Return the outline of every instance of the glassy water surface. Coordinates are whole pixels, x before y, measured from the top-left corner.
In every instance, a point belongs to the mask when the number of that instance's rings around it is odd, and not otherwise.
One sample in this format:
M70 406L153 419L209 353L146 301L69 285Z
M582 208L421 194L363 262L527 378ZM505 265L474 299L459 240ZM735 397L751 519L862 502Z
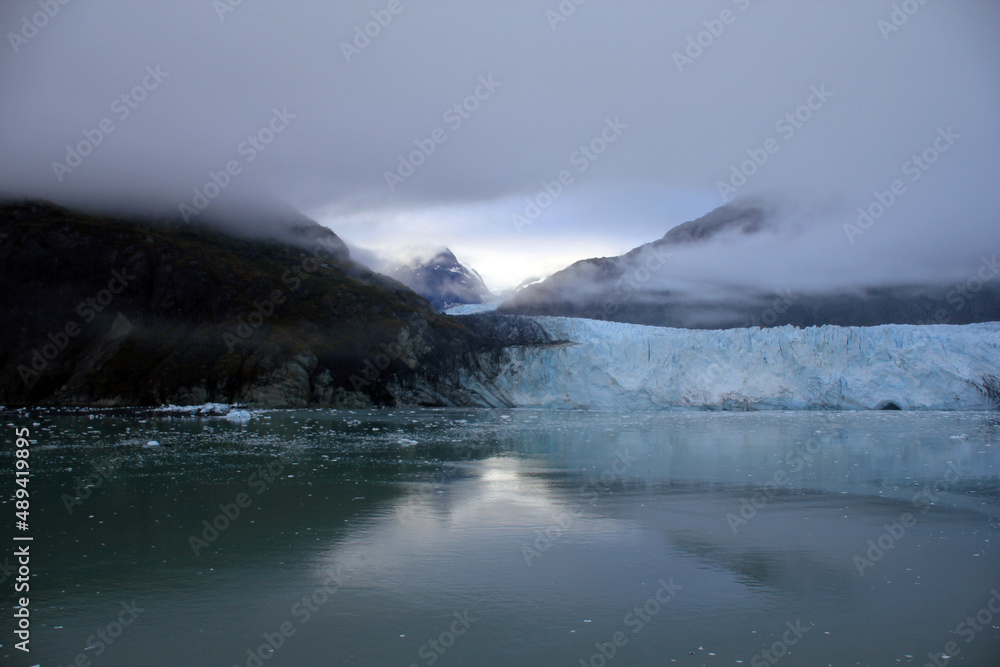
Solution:
M1000 415L993 413L640 413L444 410L267 411L243 425L212 419L117 416L6 415L5 470L12 469L13 425L32 428L32 653L14 651L9 613L0 649L3 664L124 666L529 665L854 665L1000 665L1000 584ZM3 512L13 515L11 474L3 479Z

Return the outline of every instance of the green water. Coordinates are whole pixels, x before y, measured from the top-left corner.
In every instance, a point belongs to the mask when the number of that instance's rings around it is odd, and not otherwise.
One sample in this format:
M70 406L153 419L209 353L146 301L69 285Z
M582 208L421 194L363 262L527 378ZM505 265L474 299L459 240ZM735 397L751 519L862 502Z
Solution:
M1000 581L1000 416L995 413L641 413L442 410L268 411L241 425L216 419L4 414L2 505L4 534L14 533L14 427L31 429L31 653L14 649L13 541L5 537L0 659L4 665L184 666L507 665L924 665L948 649L947 665L1000 665L1000 616L988 606Z

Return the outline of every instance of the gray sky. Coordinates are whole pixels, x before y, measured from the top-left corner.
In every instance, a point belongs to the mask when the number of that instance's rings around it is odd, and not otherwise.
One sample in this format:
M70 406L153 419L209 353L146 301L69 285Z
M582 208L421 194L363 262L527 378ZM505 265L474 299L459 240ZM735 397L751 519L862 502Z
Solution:
M42 196L67 204L145 204L176 212L230 162L237 168L222 197L269 196L285 200L326 224L358 249L393 258L448 245L496 290L590 256L619 254L725 202L717 186L748 158L766 156L737 194L765 195L784 203L783 230L743 247L728 246L676 260L689 282L758 280L768 287L803 281L818 287L918 279L960 279L975 272L982 254L1000 251L1000 3L968 0L894 2L915 12L893 16L893 1L721 0L713 2L585 2L563 18L559 1L439 2L424 0L329 2L242 0L147 2L139 0L5 0L0 7L0 189L4 194ZM844 228L898 178L904 188L883 216L850 242ZM512 221L565 170L565 185L528 225ZM101 142L71 169L66 147L89 141L84 131ZM435 148L410 175L399 163L419 148L416 141ZM937 160L924 170L906 162L933 146L939 135ZM603 153L580 153L587 144ZM259 134L259 151L247 137Z

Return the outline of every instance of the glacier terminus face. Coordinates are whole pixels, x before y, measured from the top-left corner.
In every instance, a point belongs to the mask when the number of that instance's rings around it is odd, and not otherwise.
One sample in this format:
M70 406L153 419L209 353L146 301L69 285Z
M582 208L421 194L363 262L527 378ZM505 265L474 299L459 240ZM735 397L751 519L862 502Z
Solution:
M680 408L731 409L826 409L981 410L995 408L996 380L1000 373L1000 323L961 325L849 327L826 326L801 329L792 327L719 330L685 330L573 318L533 317L559 345L508 348L505 360L482 393L499 406L568 409L649 410Z

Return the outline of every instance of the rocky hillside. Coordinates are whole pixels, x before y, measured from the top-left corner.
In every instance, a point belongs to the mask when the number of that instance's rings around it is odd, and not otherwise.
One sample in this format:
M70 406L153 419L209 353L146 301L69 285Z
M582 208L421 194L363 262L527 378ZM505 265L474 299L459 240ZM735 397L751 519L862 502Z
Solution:
M475 393L455 384L458 369L511 345L546 344L547 336L530 321L478 317L450 318L436 314L427 301L401 284L353 263L344 244L329 230L301 216L276 224L273 238L245 238L212 228L170 222L106 218L35 201L0 205L0 318L0 405L146 405L236 402L267 406L428 404L433 405L480 405Z

